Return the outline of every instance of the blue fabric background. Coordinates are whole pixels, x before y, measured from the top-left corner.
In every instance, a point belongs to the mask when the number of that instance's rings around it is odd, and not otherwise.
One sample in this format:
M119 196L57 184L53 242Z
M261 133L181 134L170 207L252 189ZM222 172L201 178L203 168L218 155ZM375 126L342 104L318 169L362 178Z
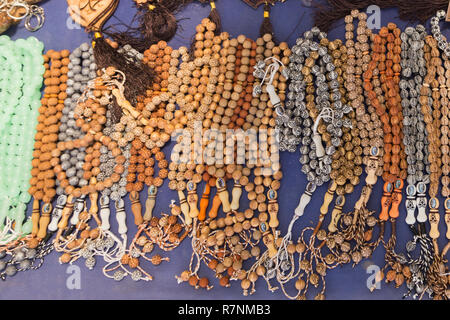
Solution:
M184 241L180 247L168 254L170 262L164 262L158 267L146 265L146 269L155 277L151 282L134 282L129 277L120 282L116 282L103 276L101 270L103 262L98 259L98 265L91 271L84 267L82 261L76 263L81 266L81 290L69 290L66 285L68 265L59 265L58 260L59 254L53 253L46 257L43 267L36 271L22 272L4 282L0 282L0 299L231 299L235 300L248 299L285 299L280 289L271 294L267 289L264 281L258 280L255 295L243 297L239 282L232 282L231 288L220 287L212 272L204 266L199 275L209 277L215 286L211 291L195 290L186 283L178 285L174 276L179 274L188 267L192 250L190 241ZM364 261L354 268L350 265L331 270L326 278L326 299L401 299L406 287L395 289L393 285L381 284L381 290L369 291L366 285L367 278L371 275L366 272L367 267L374 264L380 267L384 265L384 248L378 248L370 259ZM74 49L90 38L83 28L71 29L66 25L74 25L68 14L66 0L44 0L41 4L45 10L46 20L42 29L34 33L30 33L23 27L23 23L9 30L7 34L16 39L33 35L45 43L45 50ZM271 17L277 39L293 45L296 39L305 31L312 27L312 9L303 7L300 0L289 0L272 8ZM279 215L281 230L284 235L291 217L306 184L305 176L300 172L298 154L282 153L281 160L284 176L279 194L280 211ZM222 19L223 29L233 36L244 34L256 40L263 17L263 8L255 10L239 0L217 0L216 4ZM177 15L180 20L181 28L170 44L174 47L189 45L197 24L209 14L210 7L196 2ZM320 206L326 187L317 189L305 215L295 224L294 240L304 226L316 225ZM154 213L167 212L171 199L177 199L176 193L168 189L167 182L160 188ZM406 214L403 201L398 225L398 250L404 252L404 245L411 235L404 221ZM126 22L130 21L135 11L132 0L122 0L114 16ZM397 9L382 10L381 18L382 26L392 21L397 23L403 30L408 24L397 19ZM368 205L370 209L379 212L382 183L378 181ZM351 210L361 190L361 183L352 195L347 197L344 212ZM342 19L329 34L330 39L343 38L344 32ZM134 234L136 229L130 212L128 216L129 238ZM112 230L118 230L112 207L111 218ZM241 207L247 206L248 202L244 194L241 199ZM170 154L173 144L164 148L166 155ZM443 219L441 219L441 238L445 233ZM125 200L127 208L131 205L127 196ZM113 17L108 24L117 22ZM390 235L390 226L385 233ZM449 33L442 27L447 37ZM29 205L28 216L32 212ZM147 194L145 189L141 195Z

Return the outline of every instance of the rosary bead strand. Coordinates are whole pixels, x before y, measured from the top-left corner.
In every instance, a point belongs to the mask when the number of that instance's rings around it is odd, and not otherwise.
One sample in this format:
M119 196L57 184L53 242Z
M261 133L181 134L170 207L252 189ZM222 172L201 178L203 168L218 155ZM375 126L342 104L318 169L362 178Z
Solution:
M143 223L142 210L139 200L139 192L143 189L144 185L151 186L160 187L168 174L167 165L164 153L159 149L170 140L170 135L173 130L173 125L169 122L174 119L173 112L175 107L168 102L169 96L167 91L170 63L175 67L177 66L177 61L173 62L171 57L173 50L164 41L160 41L159 43L151 46L144 54L144 62L156 61L148 64L154 69L157 74L156 80L153 85L153 90L147 90L147 97L141 102L137 103L137 108L146 119L150 119L148 125L141 127L138 122L128 118L124 118L123 122L126 126L120 125L115 128L121 130L125 129L125 134L122 139L116 132L117 138L124 144L126 140L131 140L131 154L130 163L132 164L131 169L127 177L127 188L132 204L132 210L135 216L135 224L139 225ZM154 167L155 163L159 167L158 176L154 178ZM166 111L165 106L171 107Z
M214 111L221 107L216 104L221 98L215 94L217 86L221 87L221 70L226 71L221 67L221 45L224 41L228 44L228 34L224 33L214 37L215 24L205 18L197 28L197 33L194 53L196 69L193 74L198 83L190 81L193 86L188 89L194 97L192 110L186 110L188 117L193 117L187 121L187 130L189 130L191 139L179 139L180 147L177 152L187 148L190 152L194 151L193 158L186 155L180 156L178 165L172 169L178 170L179 180L177 184L181 208L189 224L193 224L192 239L191 243L193 251L189 268L178 277L178 282L188 281L193 287L210 289L209 280L198 276L201 261L205 259L205 254L203 246L203 240L198 237L202 221L198 219L198 210L197 206L198 198L196 194L196 184L200 182L202 178L207 179L211 187L213 180L209 177L213 171L205 171L208 165L212 165L208 159L203 159L203 154L214 156L215 145L208 144L212 149L207 150L202 154L198 154L195 144L199 144L202 148L206 137L198 136L197 123L205 124L216 130L220 130L222 117L214 115L208 110L211 103ZM227 78L233 77L233 72L229 70L225 73ZM184 193L186 186L188 191L187 202ZM182 180L189 179L187 184ZM206 166L201 164L206 161ZM187 174L191 171L193 175Z
M67 97L64 102L63 114L61 118L61 124L59 128L58 140L63 142L82 137L82 131L76 124L73 118L76 105L78 100L85 89L88 81L95 78L96 65L94 61L92 50L87 43L83 43L69 55L70 62L68 65L69 70L67 76L68 76L66 93ZM83 177L84 171L82 167L84 158L86 154L84 147L79 149L75 149L70 152L65 152L61 157L61 164L63 169L69 173L69 183L73 186L81 185L81 187L88 184L88 180ZM61 181L58 177L56 181L57 187L56 191L58 195L66 194L64 189L67 188L60 185ZM70 159L77 159L76 163L74 160L70 161Z
M420 100L426 126L429 144L430 180L429 195L430 199L429 203L430 209L438 209L437 196L440 179L442 173L440 120L441 116L440 111L440 100L439 83L436 77L442 70L442 64L439 51L436 41L430 36L426 36L425 41L429 48L425 56L427 60L428 71L422 87ZM439 213L434 211L429 213L429 219L431 227L429 235L433 239L435 250L437 249L436 240L439 235L436 231L439 220Z
M445 20L447 14L444 10L441 10L437 11L435 16L431 18L430 22L431 26L431 32L433 36L434 39L436 40L437 46L447 57L450 57L450 46L449 44L443 35L439 26L439 21L443 19Z
M406 218L406 223L413 226L416 220L415 215L415 209L417 204L415 196L417 189L420 189L419 193L424 194L423 185L428 184L429 179L430 165L428 157L428 142L425 129L424 115L420 109L420 105L418 97L422 87L423 79L426 75L426 69L424 57L424 46L425 28L419 24L416 28L407 28L402 35L402 73L403 77L400 83L402 98L403 112L405 116L404 123L404 143L406 147L407 161L408 161L407 194L411 198L406 203L408 214ZM419 223L423 223L424 218L420 212L418 218Z
M52 151L52 158L57 153L58 146L63 142L67 142L82 137L83 134L81 128L75 123L74 114L77 104L89 81L96 77L96 71L97 67L94 61L93 52L88 43L83 43L70 54L68 66L66 96L64 102L58 136L58 145ZM85 176L85 169L84 162L86 154L86 147L80 147L63 153L58 155L61 166L55 171L56 177L56 192L58 196L58 203L67 204L68 190L78 186L82 188L88 185L89 177ZM53 234L57 229L61 215L62 209L54 209L49 227L49 235ZM70 227L66 232L69 233L75 229L72 223ZM54 165L57 159L52 159ZM76 214L82 212L77 210ZM83 210L79 206L78 209ZM83 203L83 198L80 202ZM76 199L72 202L75 203Z
M126 170L125 158L120 148L107 134L112 130L106 129L111 122L107 122L111 115L107 108L111 102L112 84L120 84L122 75L115 75L116 71L112 68L102 71L100 76L93 81L89 83L74 110L74 116L77 126L85 132L83 138L60 143L52 155L56 162L55 171L60 172L61 186L67 186L65 191L69 194L66 206L63 210L58 225L58 231L54 244L56 250L64 253L60 258L60 263L66 263L74 261L81 257L85 258L85 266L92 270L96 263L95 256L99 255L103 257L105 261L114 260L118 250L120 252L126 243L126 221L120 217L121 212L117 202L120 198L119 192L109 190L114 186L118 187L118 183ZM88 195L95 201L98 197L92 195L97 192L104 192L101 198L101 203L109 203L108 195L116 192L119 199L116 200L117 218L119 225L119 231L122 241L109 230L109 215L107 217L101 212L102 221L95 221L102 224L96 228L92 228L87 224L91 216L82 201ZM64 171L59 163L59 157L65 149L72 149L86 146L86 156L85 160L83 178L89 180L89 185L73 188L66 179ZM113 158L114 164L110 172L103 173L100 167L102 152L104 156L110 152ZM96 215L96 203L92 203L92 216ZM72 226L64 232L69 223L69 217ZM118 247L111 251L116 243Z
M450 146L450 133L449 129L450 123L449 106L450 88L448 84L450 83L449 79L450 71L450 61L445 53L442 57L445 74L441 74L438 79L440 85L441 101L441 139L442 169L442 175L441 180L442 186L441 193L443 198L445 198L444 203L445 212L444 221L447 230L446 234L447 244L442 251L442 256L445 256L450 247L450 190L449 186L450 182L450 158L449 154Z
M317 251L314 255L324 262L320 263L320 268L325 267L334 268L335 262L346 263L350 262L349 247L349 242L335 241L336 236L331 233L328 236L325 231L320 229L323 221L328 210L328 205L333 200L331 192L335 189L338 196L336 199L336 205L332 212L332 220L328 227L332 232L336 231L336 225L345 202L345 193L352 192L354 187L359 183L359 177L362 172L361 164L363 150L360 145L359 135L359 131L355 117L355 112L361 113L361 110L356 111L348 113L346 120L351 122L351 128L345 127L342 130L343 145L341 145L333 156L332 169L330 176L334 181L335 185L326 192L331 196L326 197L321 208L321 216L312 236L305 254L309 251ZM324 39L321 43L328 45L330 53L334 58L333 64L335 64L342 97L342 104L346 103L345 97L349 96L353 107L358 106L357 102L362 98L362 89L360 98L357 98L357 91L355 87L352 71L354 67L354 52L353 47L348 44L344 47L339 39L331 42ZM341 248L341 253L334 253L335 258L329 255L323 258L320 250L325 244L329 244L329 250ZM351 256L355 263L359 262L363 256L356 250ZM351 40L350 33L353 29L353 25L347 25L347 40ZM314 239L317 237L322 243L317 248L314 248ZM344 82L348 86L346 91L342 85ZM347 50L350 54L347 61ZM343 74L342 68L348 71ZM344 239L350 240L351 236ZM324 295L324 288L321 294ZM299 281L305 281L300 278Z
M441 97L441 93L445 95L445 91L439 89L440 83L442 83L442 77L445 73L445 69L442 64L441 56L438 48L438 44L435 38L428 35L425 39L426 44L424 50L426 52L425 57L427 64L427 73L421 91L421 95L420 99L422 110L424 114L429 143L430 181L429 195L430 199L428 203L429 207L429 213L428 217L430 225L429 237L432 239L432 253L434 257L427 271L424 283L427 287L423 289L428 291L434 299L441 299L445 297L446 277L441 275L443 270L443 260L439 253L439 249L437 241L439 237L438 225L440 220L439 207L439 203L437 196L441 176L443 173L442 169L441 138L441 101L445 103L445 97Z
M360 148L355 149L362 151L362 159L366 166L366 183L352 213L342 214L340 210L333 210L332 219L328 228L330 233L327 238L327 246L333 254L327 256L328 261L333 261L332 256L341 261L348 262L349 254L355 264L360 262L362 258L367 258L372 251L366 242L370 240L372 229L375 224L372 211L367 210L366 205L370 197L373 185L375 184L380 173L380 147L383 146L381 124L377 114L369 104L367 114L364 106L363 83L361 76L365 76L371 60L368 41L372 34L367 25L367 15L354 10L345 18L346 24L346 45L349 56L345 76L345 81L348 97L355 112L357 121L356 125L359 130ZM347 254L348 242L344 243L341 239L352 239L357 243ZM357 43L353 39L353 21L358 17L357 34ZM339 199L338 209L346 202ZM346 250L337 250L341 247ZM365 230L368 225L369 230Z
M247 169L239 165L234 165L235 161L241 162L241 158L234 158L234 145L230 150L227 144L224 150L226 164L230 160L233 160L231 164L227 164L223 168L215 163L207 167L207 173L205 177L210 183L223 178L234 178L235 184L232 194L233 199L229 206L232 212L228 213L226 218L217 218L217 208L212 208L209 215L210 219L206 220L200 237L206 238L206 247L214 244L225 247L215 251L219 253L226 248L226 241L231 238L230 255L214 255L207 265L214 270L221 286L228 287L231 279L242 278L245 274L242 269L242 262L237 261L233 256L240 256L247 260L250 256L244 246L240 243L239 234L240 230L248 230L251 226L248 220L244 220L246 216L241 212L236 212L239 208L240 187L248 185L248 178L245 173ZM231 39L225 43L227 51L221 51L224 58L228 61L224 87L220 101L219 108L225 108L222 120L226 118L227 126L221 126L219 134L224 135L227 128L243 127L247 124L244 118L238 122L238 116L245 117L248 112L240 110L243 95L245 91L243 87L244 81L251 70L246 66L251 62L244 50L250 48L252 41L240 35L237 39ZM224 197L224 193L221 187L216 194L216 198ZM243 135L236 135L238 144ZM220 117L221 112L211 117ZM233 88L233 80L238 82ZM203 230L212 230L209 234ZM213 200L213 205L220 202ZM235 218L231 219L234 214ZM221 230L225 225L225 229Z

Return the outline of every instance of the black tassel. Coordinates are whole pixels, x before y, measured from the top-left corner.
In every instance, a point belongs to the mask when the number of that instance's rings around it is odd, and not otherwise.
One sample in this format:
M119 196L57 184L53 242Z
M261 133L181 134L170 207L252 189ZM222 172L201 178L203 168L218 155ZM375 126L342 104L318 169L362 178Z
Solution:
M222 29L221 20L219 13L217 9L214 1L206 0L198 0L202 3L210 2L211 10L209 16L207 17L210 21L214 23L216 27L215 32L214 30L215 35L219 35L220 34ZM191 43L189 49L189 53L192 59L194 58L195 46L195 35L194 35L191 41Z
M331 28L334 22L345 17L350 14L351 10L356 9L360 10L370 5L371 4L375 4L374 1L370 2L370 0L328 0L327 6L318 1L314 1L314 5L317 9L314 16L314 25L318 27L321 31L328 32Z

